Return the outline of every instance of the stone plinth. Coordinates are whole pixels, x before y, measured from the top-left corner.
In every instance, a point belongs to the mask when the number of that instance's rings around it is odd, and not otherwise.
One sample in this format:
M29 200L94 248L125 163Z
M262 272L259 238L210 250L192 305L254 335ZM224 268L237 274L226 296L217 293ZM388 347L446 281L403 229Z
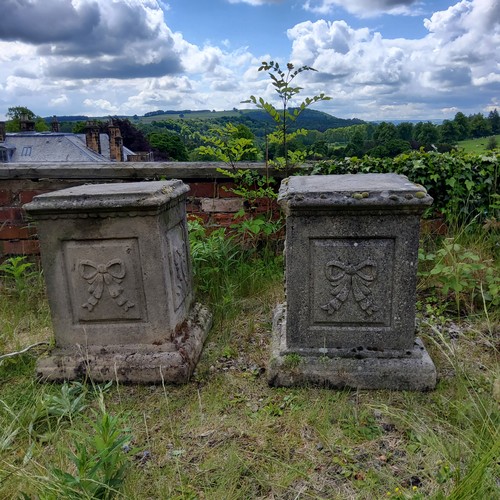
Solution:
M127 382L187 382L195 366L211 323L211 316L205 308L193 302L192 279L185 209L185 200L188 187L179 180L171 181L86 185L36 196L25 208L36 222L41 246L42 261L55 335L56 347L49 357L38 362L37 371L41 379L57 380L90 377L95 381L116 380Z
M292 177L283 181L278 199L286 214L286 304L278 307L274 317L272 357L269 372L269 384L283 386L312 383L322 384L334 387L381 388L408 390L425 390L435 387L436 375L434 366L421 342L415 336L415 299L420 215L433 201L422 187L412 183L405 177L393 174L358 174L354 175Z

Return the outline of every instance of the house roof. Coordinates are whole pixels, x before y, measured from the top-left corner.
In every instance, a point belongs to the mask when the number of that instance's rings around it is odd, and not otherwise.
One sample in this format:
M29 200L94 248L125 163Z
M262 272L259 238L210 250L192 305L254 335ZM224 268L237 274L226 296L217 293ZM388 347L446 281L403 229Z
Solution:
M100 133L101 154L109 160L110 158L109 136L104 133ZM123 146L124 161L127 161L127 155L134 155L135 153L129 149ZM85 134L76 134L76 136L80 138L83 143L86 141Z
M14 163L72 162L110 162L109 138L107 134L100 134L101 155L86 146L85 134L78 134L54 132L23 132L21 133L7 133L4 142L0 142L0 147L9 152L7 162ZM134 153L124 146L123 150L125 162L127 156Z

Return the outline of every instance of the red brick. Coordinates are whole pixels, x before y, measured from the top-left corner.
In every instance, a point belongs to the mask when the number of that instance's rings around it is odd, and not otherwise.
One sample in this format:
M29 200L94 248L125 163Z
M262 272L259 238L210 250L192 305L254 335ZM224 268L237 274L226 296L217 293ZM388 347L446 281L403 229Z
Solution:
M4 224L0 226L0 239L7 240L27 239L32 237L36 235L37 233L36 227L32 226L22 225L18 225Z
M201 213L201 208L199 203L189 203L189 201L186 205L186 210L188 214L193 214L193 213L197 214Z
M258 198L250 203L251 206L253 210L256 210L260 212L264 211L271 210L272 206L272 200L271 200L267 198Z
M207 197L212 198L217 196L217 185L213 182L206 181L208 182L201 182L189 183L191 190L188 194L191 197Z
M3 251L4 255L36 255L40 253L40 249L38 240L19 240L15 241L3 241Z
M23 213L21 209L21 208L12 207L9 207L5 208L0 208L0 222L10 221L14 222L15 221L21 221L23 218Z
M12 195L10 191L8 190L0 190L0 206L8 206L11 204L12 200Z
M232 214L222 213L216 213L211 215L209 223L215 224L222 227L227 227L234 223L234 219Z
M35 190L28 190L24 191L19 192L19 201L21 205L31 202L34 196L45 193L47 191Z
M188 220L192 220L201 219L202 221L202 223L207 224L209 219L209 215L204 213L200 213L192 214L188 213L187 216Z
M226 182L228 183L220 183L218 186L218 197L223 198L234 197L238 197L240 196L232 192L232 189L236 188L236 187L235 183L231 182Z
M448 227L446 223L443 219L423 219L420 224L420 228L422 233L426 234L437 235L446 235L448 232Z

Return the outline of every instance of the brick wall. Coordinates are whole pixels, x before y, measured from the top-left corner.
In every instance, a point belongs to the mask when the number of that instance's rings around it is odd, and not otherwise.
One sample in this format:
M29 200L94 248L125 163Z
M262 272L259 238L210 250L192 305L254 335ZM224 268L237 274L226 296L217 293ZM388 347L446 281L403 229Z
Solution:
M227 177L216 170L224 164L208 163L167 163L132 163L114 163L109 165L95 164L47 165L49 164L29 165L0 164L0 261L8 255L35 255L39 253L39 248L35 226L26 215L22 207L37 195L82 184L110 182L132 182L163 179L181 179L190 186L191 190L188 194L187 207L188 216L196 216L201 218L207 226L230 226L234 221L235 214L243 208L248 213L264 213L271 209L277 214L279 210L276 202L267 199L257 200L251 207L230 190L235 185ZM265 170L264 164L241 164L240 168L252 168L264 174ZM277 181L278 188L281 177L279 173L269 172Z

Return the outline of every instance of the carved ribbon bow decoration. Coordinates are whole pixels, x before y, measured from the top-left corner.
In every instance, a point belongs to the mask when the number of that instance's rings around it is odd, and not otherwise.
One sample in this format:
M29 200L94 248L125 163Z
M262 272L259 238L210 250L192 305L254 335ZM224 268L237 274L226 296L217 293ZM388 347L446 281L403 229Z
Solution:
M135 307L133 303L129 301L122 295L124 290L120 284L125 276L126 270L124 263L119 259L113 259L105 264L96 264L89 260L83 260L79 262L78 270L81 277L90 285L88 289L90 296L82 307L87 308L90 313L98 303L102 296L105 286L109 294L118 305L126 311L132 307Z
M346 264L333 260L326 264L325 269L326 276L332 287L331 293L334 298L327 304L320 307L331 314L339 310L349 296L351 289L355 300L364 312L369 316L379 309L373 302L372 290L370 288L371 283L375 280L377 272L375 263L371 260L367 260L357 265Z

